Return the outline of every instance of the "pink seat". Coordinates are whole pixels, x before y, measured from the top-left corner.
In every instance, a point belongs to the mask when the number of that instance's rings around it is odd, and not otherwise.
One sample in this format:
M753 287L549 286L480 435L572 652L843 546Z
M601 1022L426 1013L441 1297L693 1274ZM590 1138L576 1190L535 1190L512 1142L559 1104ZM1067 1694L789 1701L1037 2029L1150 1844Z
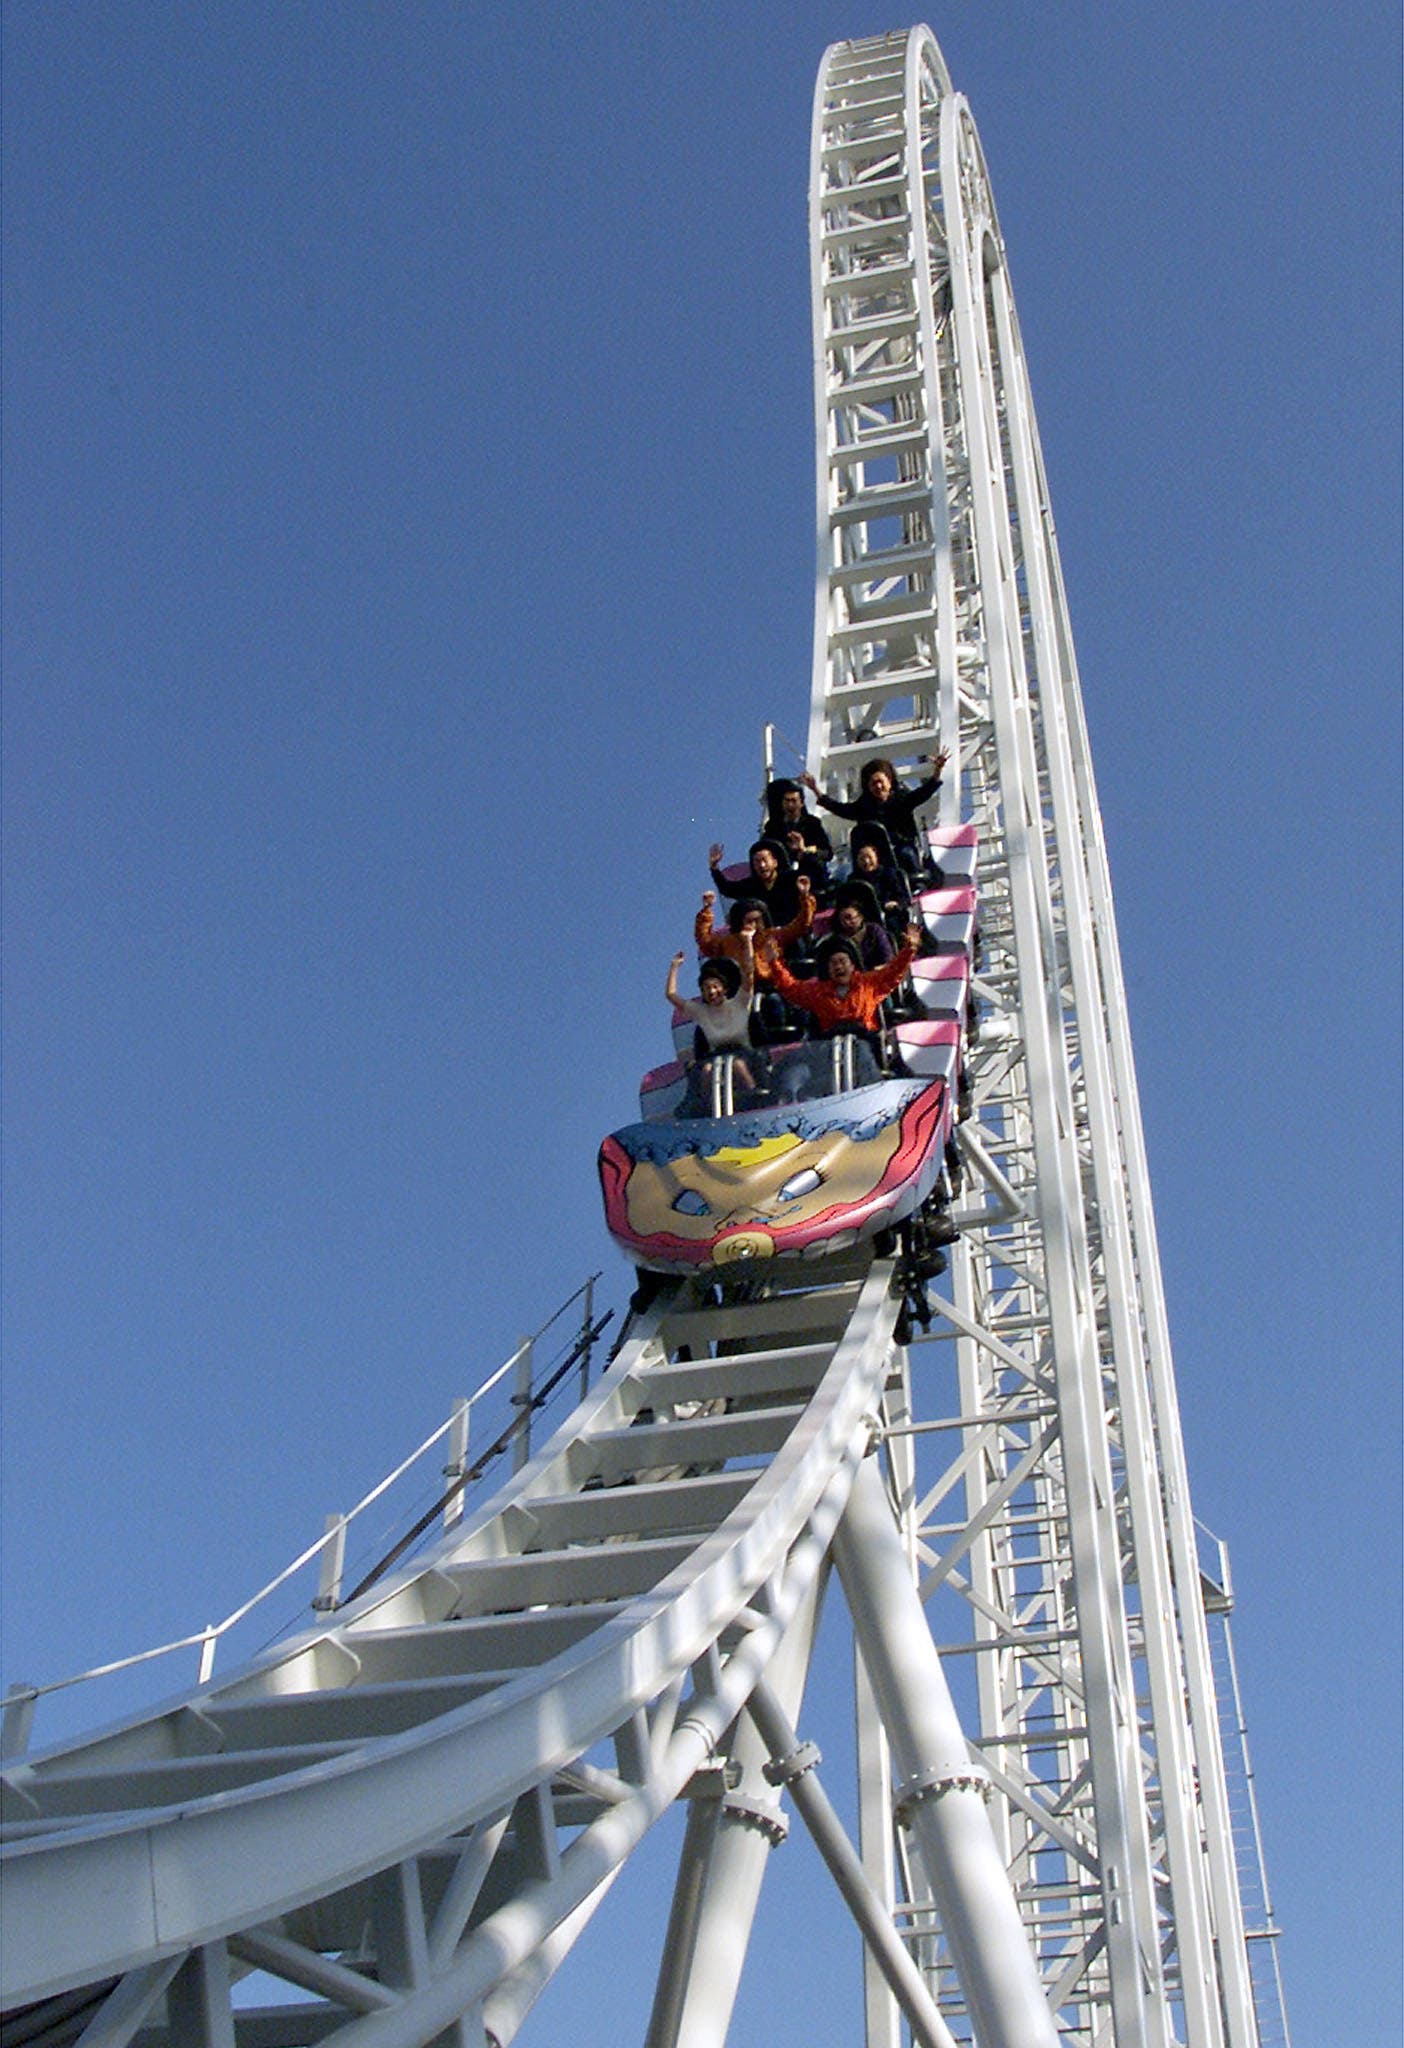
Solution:
M959 1046L963 1029L957 1021L943 1017L904 1021L896 1027L897 1035L903 1044Z
M926 836L930 854L940 869L944 882L949 885L973 885L976 874L977 840L975 826L968 824L951 827L933 826L928 828Z
M935 943L944 947L960 947L968 953L972 945L975 921L976 893L973 887L952 887L922 892L917 899L917 906L926 930Z
M645 1074L640 1083L640 1108L642 1118L646 1121L672 1117L681 1101L685 1090L685 1069L680 1061L672 1061Z
M910 970L915 992L930 1011L959 1013L964 1009L967 998L969 970L968 961L961 952L917 958Z
M961 1025L953 1018L900 1022L894 1033L904 1063L909 1073L924 1078L939 1076L945 1080L949 1089L954 1089L960 1066Z

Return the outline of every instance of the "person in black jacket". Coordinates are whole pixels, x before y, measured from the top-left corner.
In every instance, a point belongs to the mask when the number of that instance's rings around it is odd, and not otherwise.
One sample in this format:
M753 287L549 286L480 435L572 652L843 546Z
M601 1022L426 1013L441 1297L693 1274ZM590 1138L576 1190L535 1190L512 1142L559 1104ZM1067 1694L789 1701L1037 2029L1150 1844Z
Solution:
M901 784L891 761L881 757L868 761L861 771L859 796L851 801L825 796L812 775L806 774L800 779L814 793L819 806L832 814L863 823L881 823L887 831L899 863L911 874L919 874L923 867L916 813L937 792L949 754L943 749L930 756L931 775L911 788Z
M802 853L809 855L827 869L835 850L823 823L807 808L804 791L799 783L790 778L777 778L768 783L765 794L766 808L765 834L784 843L799 866L798 856Z
M882 826L861 824L854 827L850 840L853 881L867 883L876 896L882 920L888 931L895 936L904 929L910 915L911 887L907 874L896 865L886 830Z
M896 951L883 923L878 897L869 883L856 878L839 885L835 897L833 930L856 949L859 967L865 972L886 965Z
M729 899L745 898L757 901L766 909L773 926L782 927L790 924L799 914L799 894L796 875L787 848L780 842L768 836L755 841L749 852L749 872L740 882L733 882L722 873L720 864L725 854L722 843L713 843L709 855L711 876L718 893Z

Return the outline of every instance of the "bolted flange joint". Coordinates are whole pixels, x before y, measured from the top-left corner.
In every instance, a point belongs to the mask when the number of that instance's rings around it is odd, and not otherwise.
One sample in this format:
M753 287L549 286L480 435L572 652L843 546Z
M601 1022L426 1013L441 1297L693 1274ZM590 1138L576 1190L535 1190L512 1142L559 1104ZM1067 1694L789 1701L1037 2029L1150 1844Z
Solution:
M789 1830L788 1819L776 1809L753 1802L729 1792L721 1802L722 1812L725 1817L758 1831L765 1836L771 1846L778 1846L786 1840Z
M975 1791L987 1802L993 1795L993 1785L988 1773L980 1766L972 1763L957 1771L931 1772L912 1778L900 1788L893 1807L894 1817L899 1827L909 1828L915 1808L928 1798L938 1798L949 1791Z
M817 1766L822 1760L821 1752L813 1741L801 1741L787 1756L767 1761L762 1768L762 1773L768 1783L778 1787L791 1784Z

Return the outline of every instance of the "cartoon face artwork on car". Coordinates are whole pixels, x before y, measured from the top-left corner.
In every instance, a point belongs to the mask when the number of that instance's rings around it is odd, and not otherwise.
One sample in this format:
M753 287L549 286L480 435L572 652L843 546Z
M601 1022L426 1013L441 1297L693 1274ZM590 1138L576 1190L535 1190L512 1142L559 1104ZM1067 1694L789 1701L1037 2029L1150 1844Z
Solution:
M818 1257L847 1247L908 1215L929 1193L939 1167L948 1107L942 1082L897 1081L814 1102L723 1119L632 1125L604 1140L599 1161L608 1228L631 1257L649 1267L677 1271L783 1257Z

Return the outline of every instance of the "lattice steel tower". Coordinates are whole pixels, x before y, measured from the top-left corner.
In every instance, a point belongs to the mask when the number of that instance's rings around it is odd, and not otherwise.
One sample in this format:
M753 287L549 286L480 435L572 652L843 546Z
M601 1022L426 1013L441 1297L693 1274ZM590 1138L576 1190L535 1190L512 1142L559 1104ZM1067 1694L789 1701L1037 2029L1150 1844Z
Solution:
M910 1444L954 1443L945 1460L893 1455L905 1532L925 1596L959 1594L972 1628L981 1751L997 1789L1000 1837L1061 2023L1073 2039L1135 2041L1256 2042L1218 1722L1107 863L1051 515L1006 259L975 125L927 29L829 50L815 95L811 195L820 551L809 765L832 782L876 749L899 760L958 743L961 777L946 776L941 815L979 826L984 1009L969 1060L973 1104L963 1143L998 1207L968 1219L950 1277L960 1426L910 1438Z
M819 546L809 770L842 795L874 753L904 769L948 747L936 843L974 849L981 920L949 1262L924 1329L885 1247L705 1285L670 1280L632 1316L608 1370L546 1446L489 1501L451 1508L430 1545L256 1660L87 1740L25 1754L15 1700L3 1776L3 2002L15 2038L39 2048L304 2048L482 2048L512 2041L648 1828L681 1796L689 1803L647 2048L721 2048L763 1875L784 1833L787 1790L863 1930L865 2048L975 2040L981 2048L1260 2048L1198 1551L1188 1494L1108 875L1051 519L1006 263L974 124L926 28L829 50L815 97L811 194ZM805 1683L831 1566L849 1604L856 1653L859 1843L842 1835L803 1733Z

